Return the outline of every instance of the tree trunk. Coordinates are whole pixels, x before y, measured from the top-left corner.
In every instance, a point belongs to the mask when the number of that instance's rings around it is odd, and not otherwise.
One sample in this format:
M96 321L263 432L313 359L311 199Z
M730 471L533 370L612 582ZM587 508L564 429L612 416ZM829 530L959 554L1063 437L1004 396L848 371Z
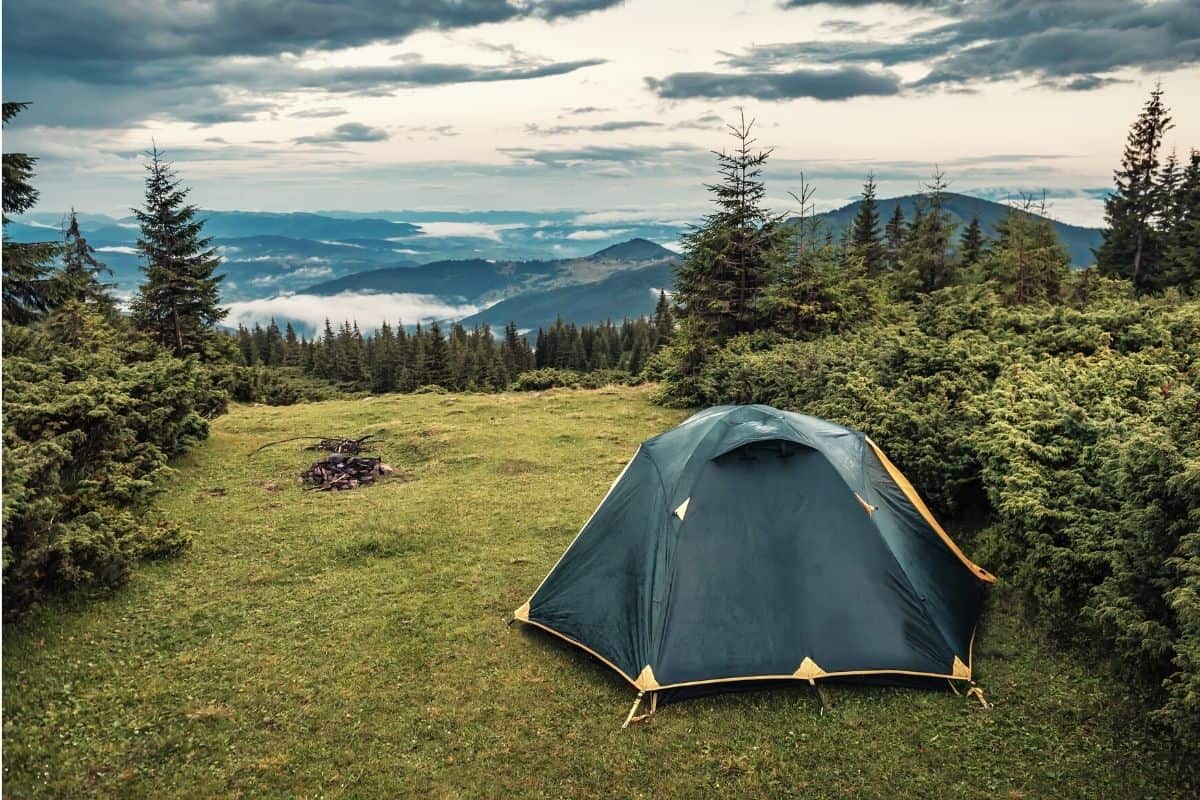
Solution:
M182 357L184 354L184 345L180 320L176 303L172 300L171 307L173 330L175 335L176 351L178 356Z

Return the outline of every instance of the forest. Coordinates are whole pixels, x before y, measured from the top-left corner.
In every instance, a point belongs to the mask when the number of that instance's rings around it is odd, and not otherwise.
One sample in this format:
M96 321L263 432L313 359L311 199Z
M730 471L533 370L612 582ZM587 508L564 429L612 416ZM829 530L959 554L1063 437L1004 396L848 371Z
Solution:
M186 550L189 532L158 517L153 505L176 457L199 443L230 400L281 405L354 393L498 391L652 381L660 404L683 407L760 401L829 418L876 437L942 516L968 531L978 559L998 574L1042 630L1139 693L1150 721L1185 750L1200 740L1200 396L1200 151L1181 158L1161 151L1171 118L1161 90L1153 91L1133 126L1105 208L1107 227L1093 267L1071 272L1069 256L1043 217L1044 200L1028 195L993 232L974 223L959 232L940 208L946 176L935 171L913 219L880 206L868 175L858 218L839 242L813 220L812 187L802 182L788 213L765 208L765 176L772 151L757 149L751 121L732 125L733 147L718 154L711 212L686 236L673 295L661 294L655 317L578 327L565 320L526 336L511 325L498 338L486 327L386 324L365 335L353 320L330 324L311 342L276 324L231 332L222 325L220 260L178 174L154 149L147 160L144 203L137 209L145 280L126 307L117 303L104 283L105 270L71 216L60 242L4 245L4 610L11 619L56 594L102 592L122 585L139 559L168 557ZM37 203L34 156L4 153L4 214L22 213ZM23 104L4 104L5 125L17 118Z

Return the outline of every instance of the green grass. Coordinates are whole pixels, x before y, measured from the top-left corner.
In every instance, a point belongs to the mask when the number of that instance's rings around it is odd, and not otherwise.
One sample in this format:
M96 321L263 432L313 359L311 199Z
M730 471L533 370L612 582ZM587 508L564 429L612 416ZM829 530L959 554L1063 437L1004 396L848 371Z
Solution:
M525 395L385 397L283 408L239 407L215 423L211 440L178 464L179 475L161 502L165 513L194 532L195 546L179 560L139 566L130 585L108 598L61 601L4 630L4 796L541 797L1165 797L1195 796L1186 776L1132 720L1135 708L1100 673L1041 642L996 594L975 647L977 676L995 707L990 712L948 692L832 686L830 714L807 688L718 696L667 706L645 724L618 730L634 694L619 677L584 653L532 628L502 624L553 564L640 442L685 416L649 404L646 390L622 389ZM293 476L313 458L292 442L245 457L262 442L305 433L360 435L379 433L382 453L404 476L384 484L342 494L303 493Z

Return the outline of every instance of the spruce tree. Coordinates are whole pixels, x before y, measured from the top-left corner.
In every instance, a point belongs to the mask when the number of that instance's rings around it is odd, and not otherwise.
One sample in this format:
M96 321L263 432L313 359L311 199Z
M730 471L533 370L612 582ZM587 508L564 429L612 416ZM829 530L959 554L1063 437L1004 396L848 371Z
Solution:
M984 243L984 237L978 216L976 213L961 237L959 259L962 269L969 269L978 263L983 253Z
M867 276L874 277L885 271L886 263L884 245L880 237L879 225L880 219L876 199L876 186L873 174L868 174L858 212L850 230L850 249L860 260Z
M1192 150L1187 164L1183 171L1173 200L1174 216L1172 224L1166 235L1166 282L1171 285L1179 286L1195 294L1200 294L1200 151Z
M765 187L760 173L772 151L754 149L756 140L752 135L753 121L746 122L743 114L739 124L729 126L735 145L733 151L715 153L721 181L706 186L717 209L705 216L701 226L683 236L685 254L676 271L676 301L706 338L716 342L760 327L762 316L758 301L771 271L774 255L780 244L780 218L764 209Z
M659 297L655 309L653 321L655 332L654 348L657 348L669 343L675 327L674 315L671 303L666 294L665 290L660 290Z
M112 274L110 269L97 259L95 250L81 233L75 210L71 209L64 235L64 243L61 253L63 267L58 279L62 287L62 297L80 301L91 306L109 320L114 320L117 315L116 306L109 292L111 286L101 283L100 277L105 274Z
M1027 197L1019 207L1011 207L997 229L998 236L986 254L982 256L977 266L982 279L995 281L1002 297L1007 304L1016 305L1043 302L1055 303L1061 299L1064 283L1069 273L1070 254L1058 237L1048 219L1033 213L1034 203Z
M132 317L135 325L179 357L196 354L208 359L215 326L228 312L220 306L219 284L224 276L214 274L221 261L207 238L202 235L203 221L196 216L198 208L186 202L190 189L184 186L155 146L149 153L144 207L132 209L142 228L138 246L144 260L142 268L146 278L132 304Z
M1162 287L1164 276L1161 238L1154 224L1165 206L1159 171L1159 153L1166 131L1172 127L1168 109L1164 102L1161 86L1156 86L1129 132L1120 169L1114 172L1115 191L1104 200L1106 225L1101 245L1095 252L1097 267L1103 275L1129 279L1140 294Z
M886 270L890 272L896 270L907 229L901 206L897 203L885 228L884 241L884 262Z
M916 295L935 291L953 284L957 279L956 265L950 252L950 241L956 225L942 207L946 185L944 174L939 171L934 173L932 182L927 184L925 197L918 205L914 220L903 245L896 285L901 296L910 299Z
M53 261L59 252L59 245L53 242L21 243L9 239L5 231L3 239L2 279L3 317L5 322L20 325L26 324L40 317L62 299L60 295L62 286L55 278ZM7 228L9 221L8 215L27 212L37 203L38 193L31 183L37 158L24 153L3 152L3 228ZM2 107L4 127L29 104L28 103L4 102Z
M446 341L443 337L440 326L436 320L430 324L426 335L425 372L423 379L426 384L434 384L445 388L449 382L450 376L448 347Z

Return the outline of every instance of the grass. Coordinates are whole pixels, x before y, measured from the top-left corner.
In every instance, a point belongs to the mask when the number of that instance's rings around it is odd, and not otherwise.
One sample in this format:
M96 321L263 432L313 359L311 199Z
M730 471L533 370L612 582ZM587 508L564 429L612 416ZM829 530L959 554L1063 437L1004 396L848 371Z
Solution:
M479 396L434 395L376 398L281 408L238 407L215 423L211 440L178 464L180 474L160 503L166 515L191 529L196 543L182 559L139 567L131 584L108 598L63 600L4 630L4 793L6 797L695 797L699 796L1139 798L1195 796L1196 783L1135 724L1132 705L1102 675L1039 641L997 593L992 599L976 647L977 676L995 707L990 712L948 692L833 686L831 712L821 716L815 693L803 688L710 697L664 707L647 723L619 731L634 693L619 677L587 655L540 631L502 624L553 564L640 442L685 416L650 404L643 389ZM246 458L257 445L294 434L380 434L382 453L404 478L348 494L303 494L293 477L313 457L291 442Z

